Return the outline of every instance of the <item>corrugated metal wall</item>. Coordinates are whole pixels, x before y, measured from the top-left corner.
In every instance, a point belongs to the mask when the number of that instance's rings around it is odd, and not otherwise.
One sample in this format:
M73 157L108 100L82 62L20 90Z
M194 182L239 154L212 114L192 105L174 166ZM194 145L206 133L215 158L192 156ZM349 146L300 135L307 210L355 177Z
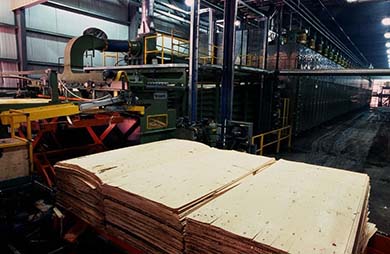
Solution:
M54 0L53 2L72 7L84 10L87 10L91 12L96 13L104 14L104 16L111 17L117 20L124 21L128 21L127 2L128 1L118 0L63 0Z
M0 15L0 70L1 72L8 71L18 71L18 65L17 61L18 57L17 53L16 32L14 25L15 25L15 21L14 14L11 10L11 0L1 0ZM17 80L13 79L6 79L0 78L0 87L17 87Z
M17 51L15 29L13 28L0 27L0 58L11 59L17 59Z
M99 28L106 32L110 39L128 39L128 28L127 26L87 16L43 5L39 5L28 9L26 9L26 27L59 34L71 36L79 36L86 28L93 27Z
M93 27L99 28L106 32L110 39L128 39L128 26L103 20L96 18L67 11L49 6L39 5L25 10L27 35L26 41L27 51L27 60L30 68L37 65L46 66L55 66L59 63L63 63L62 57L63 57L66 44L69 38L81 35L86 28ZM90 66L92 65L97 66L102 65L102 54L96 50L94 59L90 57L86 58L85 66ZM120 8L116 5L116 12L122 16L127 15L127 8ZM114 59L108 59L108 64L114 64ZM102 5L96 4L95 9L102 7ZM68 1L69 5L74 4L74 1ZM82 1L77 1L80 6ZM100 12L104 13L105 9ZM64 3L67 1L59 1ZM86 2L85 6L89 6Z
M13 25L15 24L14 15L12 11L11 10L11 0L1 0L0 17L0 23L8 24Z

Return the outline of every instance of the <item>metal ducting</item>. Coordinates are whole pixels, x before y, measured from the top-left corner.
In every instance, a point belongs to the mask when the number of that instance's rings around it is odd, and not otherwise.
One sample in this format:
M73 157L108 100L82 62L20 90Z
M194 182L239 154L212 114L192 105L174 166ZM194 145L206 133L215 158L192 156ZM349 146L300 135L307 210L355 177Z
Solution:
M155 29L153 20L154 10L154 0L143 0L142 3L142 9L141 24L138 33L139 35L153 33Z

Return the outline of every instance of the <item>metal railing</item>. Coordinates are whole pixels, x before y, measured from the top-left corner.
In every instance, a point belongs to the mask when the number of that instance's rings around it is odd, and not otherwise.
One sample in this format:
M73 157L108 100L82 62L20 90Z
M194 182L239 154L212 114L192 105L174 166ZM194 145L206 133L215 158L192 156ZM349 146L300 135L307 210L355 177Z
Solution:
M161 64L165 64L165 57L170 55L171 60L176 56L187 58L189 57L189 41L176 37L172 34L168 35L169 34L156 34L144 37L144 64L147 64L148 56L152 54L155 55L159 55L161 59ZM149 49L151 45L153 49Z
M256 154L258 154L263 155L264 151L264 148L274 144L276 144L276 153L280 153L281 142L284 140L288 140L288 148L291 148L292 140L292 128L290 125L278 129L263 133L252 137L252 145L256 145L258 144L259 149L256 149ZM270 136L276 134L276 139L272 139L271 141L265 141L266 137ZM256 144L256 139L258 139L258 143Z
M290 102L290 98L282 98L283 109L279 111L279 117L281 121L282 127L278 129L257 135L252 137L252 145L258 145L255 143L256 139L259 139L258 144L259 149L256 150L256 154L259 153L263 156L264 148L271 145L276 144L276 152L279 153L281 144L282 141L288 139L288 148L291 148L292 136L292 126L288 124L289 122ZM268 140L265 138L272 135L276 136L276 139Z
M190 41L178 37L174 35L174 31L172 31L171 34L167 34L159 33L147 36L144 39L144 47L143 58L144 64L151 64L147 61L150 61L149 56L155 56L160 58L160 63L163 64L167 61L174 62L174 57L181 57L185 59L189 59ZM204 45L203 50L199 49L199 64L217 64L222 61L222 57L217 57L218 53L222 47L213 44L211 45ZM239 55L238 58L239 64L244 66L260 68L263 64L263 56L255 54L248 54L246 55Z
M245 55L240 55L239 57L240 65L251 67L261 68L263 64L263 56L261 55L252 54L249 54Z
M111 53L107 52L103 52L103 66L107 66L107 58L114 59L115 59L115 64L113 65L117 65L119 61L119 52Z
M217 54L215 53L219 51L217 50L222 47L214 45L213 45L206 45L211 48L211 52L206 52L208 53L203 52L199 52L199 57L200 61L198 61L202 64L217 64L218 59L220 59L216 56Z
M289 121L290 102L290 99L288 98L283 98L283 110L281 116L282 123L282 127L284 127L288 125Z

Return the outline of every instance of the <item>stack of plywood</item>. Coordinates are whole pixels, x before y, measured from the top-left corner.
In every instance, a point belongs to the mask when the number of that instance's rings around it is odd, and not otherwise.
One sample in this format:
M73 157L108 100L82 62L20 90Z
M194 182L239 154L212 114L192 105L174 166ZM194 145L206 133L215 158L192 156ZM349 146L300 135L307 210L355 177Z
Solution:
M285 161L281 160L253 177L245 179L241 184L201 207L187 216L185 230L185 245L186 253L222 253L226 254L241 253L347 253L363 253L369 239L376 230L374 225L368 223L368 212L369 179L368 175L305 164Z
M115 150L68 160L56 164L57 186L58 190L57 197L57 201L59 205L71 211L89 224L96 227L100 228L104 226L103 196L101 192L101 185L105 179L109 179L112 173L123 174L132 170L138 170L170 161L177 156L182 157L210 148L207 146L199 143L185 142L172 142L164 141L134 147ZM148 158L144 158L145 154L149 154Z
M57 164L57 170L64 170L70 175L70 171L74 170L73 175L84 175L83 181L94 182L95 192L99 193L104 202L99 201L98 205L94 205L94 212L98 210L103 214L106 231L125 240L137 248L147 253L180 253L184 252L183 237L183 219L187 215L219 195L238 185L246 178L260 171L273 163L274 159L246 154L241 152L217 150L198 143L180 140L168 140L79 158L66 161ZM60 193L64 192L77 198L77 193L60 187ZM86 206L91 203L79 196L80 203ZM59 181L70 182L64 174ZM69 202L61 202L65 208L64 203L69 205ZM75 183L75 189L81 183ZM89 218L83 218L89 223Z

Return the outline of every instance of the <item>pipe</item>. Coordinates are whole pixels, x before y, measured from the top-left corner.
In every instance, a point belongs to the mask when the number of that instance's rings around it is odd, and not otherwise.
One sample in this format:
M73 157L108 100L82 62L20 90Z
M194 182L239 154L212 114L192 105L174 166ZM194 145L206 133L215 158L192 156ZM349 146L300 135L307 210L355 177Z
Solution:
M140 28L138 33L139 35L144 34L148 34L153 32L154 30L153 16L154 14L154 0L143 0L142 3L142 8L141 23Z
M298 69L294 70L280 70L278 74L280 76L389 76L390 78L390 69L337 69L331 70L333 69L321 70L301 70Z
M369 63L367 59L359 49L356 45L351 39L345 32L343 28L342 28L334 17L330 12L328 8L325 6L321 0L317 0L323 8L327 13L328 15L333 21L337 26L339 29L349 41L351 44L362 57L366 62L368 65Z
M105 51L110 52L125 52L129 51L129 41L125 40L107 40L107 47L105 50Z
M302 4L302 6L301 8L311 15L313 19L317 22L317 25L322 26L323 31L325 31L328 35L328 36L333 38L334 39L333 43L338 46L339 49L351 57L352 60L353 58L355 62L363 66L364 66L364 64L349 48L345 46L343 42L342 42L324 25L321 22L306 6ZM335 43L336 41L337 43L337 44Z
M175 68L188 68L188 64L150 64L146 65L136 65L116 66L112 66L108 67L104 66L96 67L84 67L83 70L84 72L95 71L101 71L109 69L112 70L124 70L151 69L156 69Z
M206 0L202 0L202 4L208 7L218 11L222 13L224 12L224 9Z
M299 8L296 7L296 3L292 1L284 0L284 3L288 6L294 11L297 12L300 16L321 33L322 33L324 37L334 44L342 51L357 63L364 65L350 50L337 39L334 40L332 37L336 37L335 36L328 32L326 26L324 31L324 24L318 23L316 23L320 21L315 17L313 18L313 22L307 17L312 16L314 14L308 15L307 10L307 8L301 3ZM304 12L304 14L301 13ZM314 20L317 19L317 21Z
M262 17L266 17L266 15L258 10L257 10L243 1L241 0L239 1L240 5L241 5L245 7L254 13L260 15Z
M331 36L329 37L333 37L335 41L337 41L342 48L343 48L345 52L349 52L356 60L354 61L356 61L362 65L364 65L364 64L349 48L336 36L318 19L306 6L302 4L302 9L304 10L311 15L314 20ZM341 47L340 50L342 50Z
M323 26L319 20L315 17L310 17L313 19L309 21L309 17L314 15L309 11L309 12L303 4L299 3L299 6L296 6L296 3L292 1L284 0L284 3L288 6L294 11L297 12L300 16L321 33L331 42L337 46L340 50L344 51L344 53L349 51L341 42L336 39L333 39L334 35L330 34L327 28ZM353 59L355 60L353 61L359 62L359 60L354 56L352 52L347 53L347 55ZM304 12L303 14L301 13Z

